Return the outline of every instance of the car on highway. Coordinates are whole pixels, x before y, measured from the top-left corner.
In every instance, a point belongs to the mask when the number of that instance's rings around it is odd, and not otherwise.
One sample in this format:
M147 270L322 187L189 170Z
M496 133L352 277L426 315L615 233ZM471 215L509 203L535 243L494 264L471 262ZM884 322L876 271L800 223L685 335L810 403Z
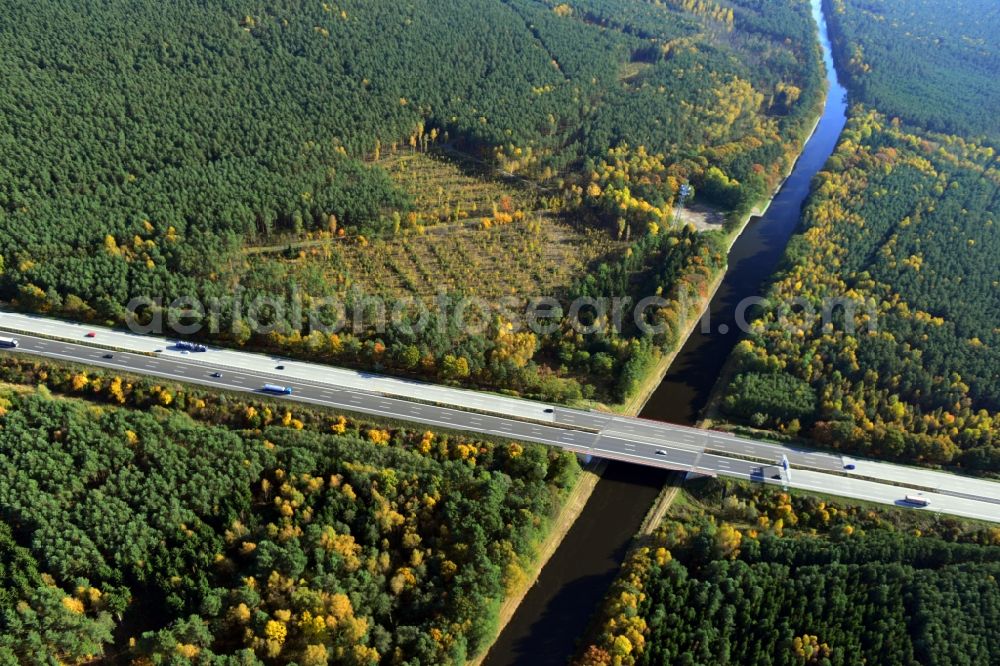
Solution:
M847 470L854 470L857 468L856 467L855 463L851 463L849 462L844 464L844 469Z
M221 372L213 372L211 375L211 377L216 378L220 378L223 376Z
M111 353L106 353L108 354L104 354L103 357L105 359L113 359L114 357L115 356Z
M666 451L661 449L662 450L656 450L655 453L656 455L663 456L667 455L667 453Z
M554 413L554 409L552 408L548 408L544 409L544 413L545 413L549 414Z
M278 365L274 368L277 370L285 370L285 366L283 365Z
M92 331L88 332L85 335L86 338L96 338L96 333Z

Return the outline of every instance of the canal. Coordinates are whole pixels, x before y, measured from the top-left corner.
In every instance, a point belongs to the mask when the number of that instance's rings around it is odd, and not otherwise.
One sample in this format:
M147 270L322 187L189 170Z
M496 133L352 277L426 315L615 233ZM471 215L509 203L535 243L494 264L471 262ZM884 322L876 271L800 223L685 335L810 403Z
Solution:
M546 566L483 663L488 666L565 664L616 574L630 542L667 476L661 471L619 463L611 463L580 516ZM792 171L764 215L751 221L730 249L728 270L708 309L704 324L692 333L663 380L642 410L641 417L689 425L696 421L729 354L741 337L739 319L746 315L737 309L748 298L761 295L799 221L802 206L809 193L811 182L831 154L846 123L847 95L837 76L819 0L811 0L819 31L829 88L821 119Z

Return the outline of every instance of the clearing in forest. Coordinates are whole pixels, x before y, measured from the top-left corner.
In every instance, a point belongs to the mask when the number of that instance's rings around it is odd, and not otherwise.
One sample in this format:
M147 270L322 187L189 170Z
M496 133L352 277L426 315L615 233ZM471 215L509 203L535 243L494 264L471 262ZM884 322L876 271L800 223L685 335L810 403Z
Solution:
M241 281L248 287L292 279L307 293L344 295L356 288L368 294L389 298L407 296L430 298L443 291L463 293L493 301L506 296L559 296L593 263L624 248L601 230L581 229L540 208L539 199L545 192L469 173L453 159L402 149L378 161L414 202L411 211L392 213L398 224L394 234L380 239L307 234L304 240L262 248L248 248L246 253L259 255L245 265Z

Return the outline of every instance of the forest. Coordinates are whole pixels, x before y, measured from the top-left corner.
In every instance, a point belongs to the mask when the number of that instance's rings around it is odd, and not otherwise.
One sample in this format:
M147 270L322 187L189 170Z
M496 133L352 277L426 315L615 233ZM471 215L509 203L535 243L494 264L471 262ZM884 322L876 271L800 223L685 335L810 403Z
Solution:
M0 657L4 663L86 663L103 656L140 663L462 664L493 638L500 599L525 573L550 519L579 469L573 456L547 448L362 422L341 415L162 384L75 367L43 365L22 359L2 365L0 397Z
M889 508L874 508L713 478L690 485L649 541L632 550L606 599L597 631L574 661L580 666L651 664L766 664L794 666L878 663L888 666L918 664L996 664L997 656L991 640L1000 621L1000 529Z
M385 160L412 153L435 158L460 153L495 179L529 192L519 208L498 194L474 215L455 206L433 212L446 236L467 217L479 219L481 236L512 222L548 226L554 218L576 227L578 236L599 229L614 246L583 269L644 270L629 249L653 262L662 253L679 253L670 263L691 268L655 286L669 295L696 275L715 240L690 238L671 224L679 186L690 182L700 198L740 218L780 179L810 127L823 95L820 65L808 3L801 0L715 2L594 0L570 4L530 0L461 0L443 10L433 2L270 2L266 8L234 0L164 3L84 0L69 17L59 1L15 1L0 16L0 296L22 308L80 319L121 324L130 298L192 296L222 300L220 341L447 381L506 389L563 400L588 395L615 402L632 382L627 378L659 344L631 334L618 341L575 341L570 364L560 359L561 340L520 340L526 360L498 365L493 359L508 358L495 335L467 336L446 326L444 340L390 340L369 329L318 349L297 344L312 332L291 320L272 337L247 331L235 314L260 297L285 295L300 286L290 279L270 281L276 261L256 262L246 249L313 241L326 248L352 247L369 263L378 256L374 242L420 236L429 222L422 201L451 197L438 182L414 193L386 168ZM364 292L377 291L377 276L340 271L320 254L310 270L338 274L303 296L323 298L351 282ZM477 295L478 280L452 286L450 296ZM573 280L551 286L556 297L572 294ZM367 307L364 298L347 303L349 314ZM413 285L402 285L397 296L413 295ZM641 246L647 236L670 237Z
M825 0L835 60L855 103L837 149L815 181L803 215L802 232L792 239L761 314L731 357L736 378L725 389L720 406L727 417L789 436L806 435L815 443L845 451L931 465L950 465L981 473L1000 474L1000 319L997 214L1000 204L1000 166L996 154L1000 132L993 110L1000 104L995 83L1000 64L991 31L1000 17L995 3L972 0L943 4L920 0L904 3L873 3L854 0Z
M805 208L802 232L790 241L783 266L768 293L766 306L732 356L736 372L746 375L728 386L722 407L731 416L795 434L801 429L817 443L843 450L889 458L996 473L1000 468L1000 324L997 320L1000 240L996 227L996 212L1000 207L1000 169L993 149L955 136L913 133L873 111L858 108Z
M996 48L996 27L1000 21L1000 7L990 0L959 0L943 3L932 0L908 0L904 2L871 2L867 0L824 0L837 67L856 100L877 108L883 113L935 132L960 135L996 146L1000 143L1000 125L996 117L996 109L1000 108L1000 93L995 84L1000 71L1000 53Z

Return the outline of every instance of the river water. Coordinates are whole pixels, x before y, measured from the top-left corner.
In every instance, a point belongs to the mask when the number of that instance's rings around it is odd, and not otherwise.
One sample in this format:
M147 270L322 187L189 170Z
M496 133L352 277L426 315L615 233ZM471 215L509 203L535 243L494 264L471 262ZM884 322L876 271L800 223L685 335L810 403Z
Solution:
M665 472L621 463L611 463L582 512L486 658L484 666L565 664L615 576L631 540L665 479ZM726 276L711 302L702 326L692 333L663 380L642 411L641 417L681 424L695 423L731 350L741 337L737 307L749 297L761 295L778 265L789 238L798 226L802 206L810 191L811 182L831 154L846 123L847 92L838 81L819 0L812 0L813 14L817 21L829 88L821 119L792 171L764 215L751 221L732 247Z

